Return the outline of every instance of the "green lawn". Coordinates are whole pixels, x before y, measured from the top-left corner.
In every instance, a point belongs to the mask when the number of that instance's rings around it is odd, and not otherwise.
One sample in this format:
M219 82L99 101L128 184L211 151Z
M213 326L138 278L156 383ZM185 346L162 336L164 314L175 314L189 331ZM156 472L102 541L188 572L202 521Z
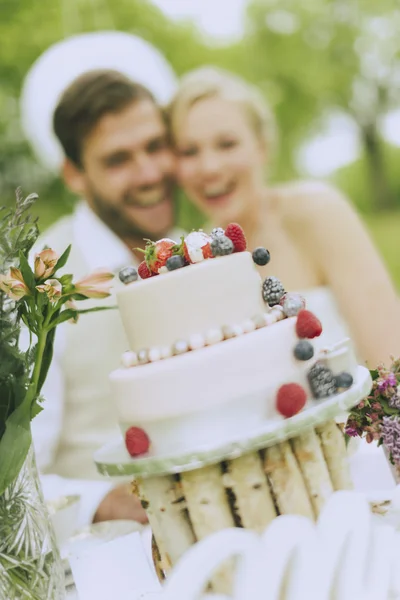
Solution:
M364 216L364 220L368 227L374 240L382 255L397 286L400 291L400 211Z

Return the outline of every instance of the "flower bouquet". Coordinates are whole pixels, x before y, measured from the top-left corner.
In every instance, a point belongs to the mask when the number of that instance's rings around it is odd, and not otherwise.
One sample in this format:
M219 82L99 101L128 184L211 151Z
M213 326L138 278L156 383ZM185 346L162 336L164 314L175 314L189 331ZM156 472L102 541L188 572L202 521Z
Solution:
M345 428L345 432L348 436L365 438L368 443L377 441L378 445L383 445L383 448L392 468L392 472L397 483L400 483L400 359L393 360L389 368L382 366L370 371L373 383L369 396L362 400L350 413Z
M64 597L63 572L42 495L32 446L31 421L43 408L42 388L52 360L54 340L57 326L66 321L77 321L79 314L110 307L96 307L85 310L79 309L76 303L89 298L103 298L109 295L112 273L100 272L74 283L72 274L58 274L67 263L70 247L60 256L50 248L45 248L34 257L32 267L28 259L30 251L38 236L38 225L29 212L37 196L31 193L25 200L18 189L15 209L0 208L0 486L0 597L9 600L54 600ZM24 328L29 340L26 350L21 350L21 333Z

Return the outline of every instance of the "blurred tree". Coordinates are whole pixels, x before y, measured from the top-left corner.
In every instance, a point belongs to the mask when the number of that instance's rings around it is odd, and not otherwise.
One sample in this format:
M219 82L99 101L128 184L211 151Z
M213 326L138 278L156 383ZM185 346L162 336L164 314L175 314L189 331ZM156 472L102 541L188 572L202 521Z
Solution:
M380 132L381 118L399 102L400 79L400 12L397 0L328 0L308 0L302 3L297 0L253 0L248 10L246 46L248 63L246 72L269 96L276 112L282 133L279 171L288 177L294 173L294 153L303 139L317 132L324 118L336 110L349 114L357 125L363 147L369 183L371 205L376 209L393 208L395 200L386 165L384 149Z

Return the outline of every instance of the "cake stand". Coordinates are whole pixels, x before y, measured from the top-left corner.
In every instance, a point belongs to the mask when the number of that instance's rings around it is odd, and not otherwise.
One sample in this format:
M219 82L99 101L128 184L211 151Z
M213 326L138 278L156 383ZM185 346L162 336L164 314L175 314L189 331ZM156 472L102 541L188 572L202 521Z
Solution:
M218 530L238 526L262 532L275 517L281 514L296 514L316 519L328 499L335 490L352 489L344 435L336 420L342 414L348 411L370 392L372 382L368 369L358 366L351 389L326 399L314 402L307 409L288 419L267 422L251 432L246 431L242 437L220 445L217 440L206 448L167 455L148 454L139 458L131 458L127 452L122 438L98 450L94 458L99 473L108 476L131 476L134 481L134 491L138 493L148 516L155 540L155 557L159 573L167 573L190 546ZM212 577L213 590L218 593L229 593L232 575L232 564L227 564Z

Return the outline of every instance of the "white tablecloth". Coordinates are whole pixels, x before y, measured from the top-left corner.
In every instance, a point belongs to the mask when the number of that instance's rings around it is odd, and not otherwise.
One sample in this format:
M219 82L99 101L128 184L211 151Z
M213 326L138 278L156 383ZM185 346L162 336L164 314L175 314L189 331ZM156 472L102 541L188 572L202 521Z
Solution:
M370 499L379 498L380 501L385 495L389 499L395 487L395 483L388 464L381 448L377 448L375 444L368 444L361 442L356 452L350 456L350 465L354 483L355 489L366 494ZM75 590L71 587L67 589L67 595L66 600L79 600L78 596ZM129 600L128 596L125 600Z

